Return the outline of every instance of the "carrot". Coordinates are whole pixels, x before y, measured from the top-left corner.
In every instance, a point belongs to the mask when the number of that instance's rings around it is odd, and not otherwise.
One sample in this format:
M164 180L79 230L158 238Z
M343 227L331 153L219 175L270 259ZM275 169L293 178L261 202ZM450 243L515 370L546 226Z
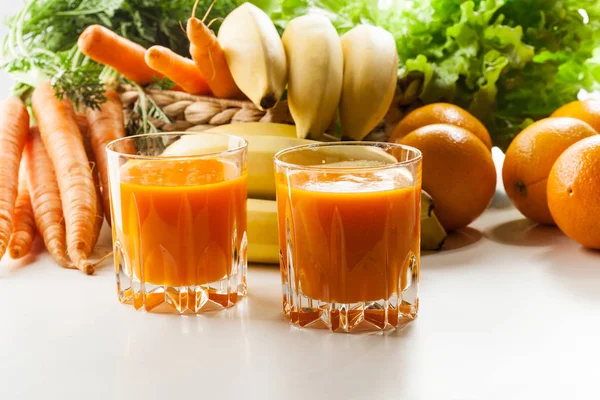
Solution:
M38 128L32 126L24 152L24 158L27 168L28 187L30 192L32 206L37 229L43 239L46 248L57 263L66 268L77 268L66 257L66 237L62 205L60 193L54 168L44 147Z
M98 173L94 170L94 181L96 190L97 204L97 210L93 227L92 246L93 248L97 244L104 221L104 213L102 199L101 187Z
M89 126L86 115L78 113L76 115L75 113L75 118L79 131L81 134L84 146L84 148L86 151L86 156L87 154L86 142L85 140L87 133L88 135Z
M67 243L67 251L73 263L81 270L87 274L92 274L94 270L93 265L86 259L92 249L92 238L96 212L96 194L93 179L83 145L81 133L78 128L72 104L66 100L57 99L49 82L39 84L32 94L32 107L39 126L40 133L46 149L54 167L60 192L66 225Z
M225 55L222 48L213 32L199 19L195 17L195 10L198 2L195 3L192 17L187 21L187 35L190 42L190 46L189 50L192 58L201 72L212 92L217 98L242 98L243 94L237 86L234 81L227 63Z
M20 162L22 153L27 137L29 130L29 116L25 104L18 98L12 97L0 103L0 157L2 164L0 168L0 259L4 255L13 229L14 208L18 192L18 178Z
M146 65L144 58L146 51L144 47L129 40L100 25L91 25L84 30L79 37L78 42L78 46L81 52L99 63L110 66L122 75L140 85L145 85L151 83L156 78L162 78L162 76Z
M16 200L13 221L13 231L8 246L10 256L14 259L18 259L23 257L30 253L35 235L35 224L29 190L27 184L27 171L22 157L19 173L18 184L18 195Z
M81 115L77 115L78 124L83 138L83 142L87 158L88 158L90 168L94 180L94 184L96 191L96 195L97 201L96 206L96 216L93 229L92 244L92 249L96 245L104 220L104 213L102 200L101 185L99 176L99 172L92 147L88 123L84 116L81 116L84 119L79 119Z
M145 60L147 65L154 70L166 76L186 92L193 94L205 95L210 93L210 89L202 74L193 61L177 54L169 49L162 46L152 46L147 51L145 55Z
M88 109L86 114L89 127L89 131L90 139L98 171L100 175L104 208L107 220L110 224L111 219L110 214L109 182L108 179L108 165L106 151L106 145L110 142L125 136L124 116L121 102L118 94L113 90L107 90L106 95L107 101L101 105L99 110Z
M101 186L98 169L96 163L91 143L90 136L89 125L86 115L77 113L75 116L77 125L81 134L88 164L93 177L96 195L96 214L92 233L91 246L92 250L94 248L98 240L104 221L104 212L103 208Z

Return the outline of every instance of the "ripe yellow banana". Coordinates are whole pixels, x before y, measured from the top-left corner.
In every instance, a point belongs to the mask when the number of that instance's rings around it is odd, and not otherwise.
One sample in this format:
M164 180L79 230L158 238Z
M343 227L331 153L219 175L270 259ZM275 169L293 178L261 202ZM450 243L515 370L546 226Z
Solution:
M266 13L254 5L247 2L232 11L224 20L219 30L218 40L223 49L234 80L242 92L261 110L272 108L277 104L285 89L287 82L287 63L284 49L278 33L273 23Z
M247 201L247 227L248 249L248 261L258 263L279 264L278 224L276 200L262 200L249 198Z
M250 262L275 264L279 264L278 222L276 201L272 200L266 200L248 199L247 206L247 214L248 258ZM422 190L421 199L421 250L441 250L447 235L437 218L433 212L433 202L430 196Z
M294 19L288 24L283 34L282 39L287 58L289 72L288 91L288 102L290 111L296 125L298 138L310 137L316 139L321 137L334 120L336 116L341 94L343 77L343 57L341 41L335 29L329 19L322 15L306 15Z
M392 102L397 82L398 60L395 41L392 35L382 28L369 25L359 25L345 34L341 37L344 59L344 73L342 93L339 111L343 135L357 141L362 140L383 118L387 112Z
M246 136L245 138L248 142L248 196L251 197L265 199L275 199L275 182L274 155L280 151L295 146L305 144L316 143L313 141L303 139L271 136Z

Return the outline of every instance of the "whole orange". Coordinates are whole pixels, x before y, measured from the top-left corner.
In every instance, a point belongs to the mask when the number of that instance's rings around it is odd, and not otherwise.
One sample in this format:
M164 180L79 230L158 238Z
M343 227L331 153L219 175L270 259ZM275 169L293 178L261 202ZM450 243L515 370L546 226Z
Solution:
M424 126L435 124L448 124L464 128L472 133L481 140L488 149L491 149L492 145L490 134L484 125L474 116L465 110L455 105L446 103L434 103L416 109L411 112L402 119L395 127L390 138L390 142L397 141L413 131Z
M549 208L558 227L569 237L586 247L600 249L600 134L580 141L570 147L558 158L549 175L547 191Z
M504 186L507 194L517 209L529 219L544 224L555 224L548 208L546 192L547 179L553 164L563 151L573 144L596 133L588 124L578 119L563 117L561 118L549 118L538 121L529 126L516 136L507 150L502 172Z
M476 136L462 128L446 124L435 124L418 128L401 139L398 142L421 150L423 157L422 188L431 195L434 201L436 215L446 230L450 231L462 228L469 224L485 211L494 196L496 184L496 172L490 152Z
M561 107L554 112L550 117L570 117L579 119L587 123L599 133L600 133L600 100L588 100L584 101L575 101L567 104Z

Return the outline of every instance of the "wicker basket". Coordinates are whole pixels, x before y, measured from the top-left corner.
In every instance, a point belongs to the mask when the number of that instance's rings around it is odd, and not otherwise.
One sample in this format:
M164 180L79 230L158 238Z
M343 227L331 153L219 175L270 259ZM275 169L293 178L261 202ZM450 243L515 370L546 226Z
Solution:
M275 107L265 112L260 110L250 101L239 100L219 99L212 97L191 95L183 92L152 89L145 89L144 92L148 98L152 99L170 121L151 119L152 124L159 130L164 132L183 131L203 131L212 127L231 123L264 122L294 124L286 101L282 101ZM387 141L392 130L407 112L421 105L415 93L414 99L406 99L407 89L411 82L405 79L398 82L395 98L385 118L364 140ZM128 123L140 94L137 88L129 85L121 85L121 99L125 113L126 123Z

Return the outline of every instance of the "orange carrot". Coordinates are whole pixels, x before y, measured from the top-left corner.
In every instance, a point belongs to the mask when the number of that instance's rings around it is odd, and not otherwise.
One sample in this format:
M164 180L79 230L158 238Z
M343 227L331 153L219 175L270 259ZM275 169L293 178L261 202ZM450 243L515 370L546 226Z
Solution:
M88 158L90 168L94 180L94 184L96 191L97 202L96 205L96 216L93 229L92 244L92 249L96 245L104 220L104 213L102 200L101 185L97 165L92 147L89 129L89 126L86 119L80 119L80 115L77 115L78 123L83 138L83 142L87 158Z
M35 235L35 224L29 190L27 184L27 172L24 160L22 159L19 172L18 185L18 194L15 205L13 227L13 231L8 246L10 256L14 259L18 259L23 257L30 253Z
M214 33L199 19L194 16L187 21L187 35L190 42L190 53L194 61L201 72L212 92L217 98L240 98L244 96L235 83L232 76L226 60L225 55Z
M166 76L186 92L193 94L203 95L210 94L210 89L202 74L193 61L179 55L167 48L160 46L152 46L147 51L145 55L145 60L147 65L154 70Z
M89 126L86 115L79 113L78 112L75 116L76 122L79 130L81 134L84 146L84 148L86 151L86 156L87 154L86 142L85 140L87 133L88 135Z
M39 84L32 94L32 105L35 116L38 122L42 140L54 167L60 192L66 226L68 254L75 265L86 274L92 274L94 270L93 265L86 259L92 249L92 237L96 214L96 194L93 180L83 145L81 133L78 128L72 104L66 100L57 99L49 82Z
M102 198L101 188L99 176L97 171L93 171L94 181L96 190L97 204L97 210L94 224L93 228L92 245L92 249L97 244L104 221L105 220L103 207Z
M113 90L107 90L106 95L107 101L101 105L99 110L88 109L87 114L87 119L89 126L89 131L90 139L98 171L100 175L104 208L107 220L110 224L111 219L110 214L109 181L108 183L108 165L106 151L106 145L110 142L125 136L124 118L122 104L118 94Z
M78 113L75 116L77 125L81 134L85 152L89 167L93 178L96 195L96 214L92 233L91 246L92 251L97 242L104 220L104 212L102 202L102 197L100 179L91 143L89 129L89 124L87 120L87 115Z
M28 185L37 229L41 236L48 251L58 264L66 268L77 268L66 258L66 237L62 205L58 184L54 169L42 141L38 128L33 126L30 130L30 135L25 147L24 156L28 173Z
M84 30L79 37L78 42L78 46L81 52L99 63L110 66L127 78L140 85L145 85L151 83L156 78L162 78L162 76L146 65L144 58L146 51L144 47L129 40L100 25L91 25Z
M29 116L25 105L20 99L13 97L0 103L0 156L2 165L0 168L0 259L4 255L13 229L14 208L18 192L18 178L20 162L22 153L27 137L29 130Z

